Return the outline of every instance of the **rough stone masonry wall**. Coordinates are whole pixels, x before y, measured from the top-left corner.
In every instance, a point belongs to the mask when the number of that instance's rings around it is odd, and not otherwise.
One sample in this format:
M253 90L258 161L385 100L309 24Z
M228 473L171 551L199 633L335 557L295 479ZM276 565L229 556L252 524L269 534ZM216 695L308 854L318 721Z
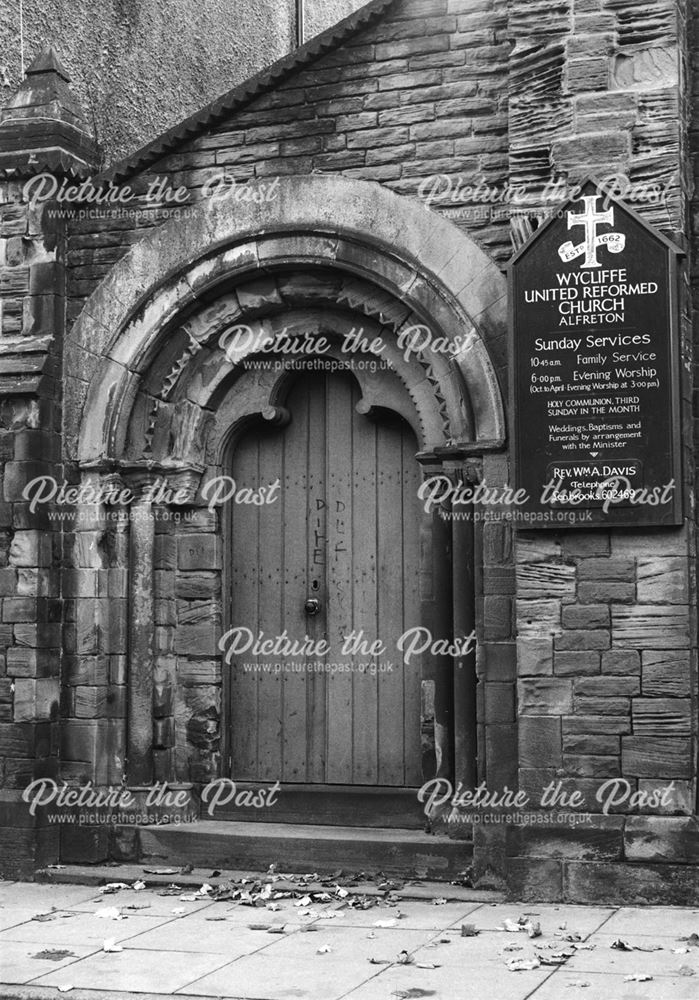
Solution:
M42 509L33 514L22 494L25 484L35 476L55 474L55 463L60 461L60 412L58 407L63 269L56 252L43 245L41 216L19 203L19 183L7 182L0 187L0 292L3 298L0 337L0 854L5 872L31 871L37 859L56 856L57 831L41 827L41 821L32 819L17 792L36 777L57 775L58 761L58 727L61 637L61 612L58 581L61 537ZM40 344L44 349L55 334L48 358L33 353Z
M683 433L686 527L677 530L544 533L519 532L516 545L519 702L520 785L537 802L543 786L560 779L563 792L582 791L586 810L596 814L592 829L513 830L508 843L510 879L519 895L580 900L625 898L697 900L693 864L697 862L696 811L696 624L693 562L693 460L690 434ZM687 118L684 4L665 0L650 4L624 0L546 0L510 6L510 33L518 39L511 59L510 176L541 184L553 167L572 176L626 174L633 183L652 181L668 188L663 205L635 204L637 212L684 248L687 230L686 124ZM596 793L603 782L623 775L633 791L649 791L674 781L675 794L671 808L631 808L627 802L603 817ZM691 359L686 289L683 284L682 361L683 427L689 428L691 390L688 370Z

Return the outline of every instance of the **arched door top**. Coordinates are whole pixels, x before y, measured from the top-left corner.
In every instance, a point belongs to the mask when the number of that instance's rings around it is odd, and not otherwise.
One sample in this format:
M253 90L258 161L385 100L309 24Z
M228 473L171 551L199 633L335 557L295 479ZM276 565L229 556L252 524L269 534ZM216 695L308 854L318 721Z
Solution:
M88 301L67 339L67 370L73 398L85 403L67 412L67 441L78 442L69 456L84 464L117 461L122 457L131 409L156 354L189 317L216 308L228 290L245 285L245 305L254 309L256 295L263 301L276 272L334 271L341 280L347 302L352 300L352 282L357 281L356 298L365 313L394 326L396 305L450 339L459 338L459 351L451 358L425 351L426 377L443 386L445 398L455 393L449 379L455 374L462 381L473 416L472 444L486 448L501 447L505 436L504 410L498 375L503 374L506 321L505 281L495 263L454 225L407 198L398 196L376 184L324 175L280 179L275 200L261 203L203 203L188 219L172 221L151 232L116 265ZM72 377L85 350L103 358L89 386Z

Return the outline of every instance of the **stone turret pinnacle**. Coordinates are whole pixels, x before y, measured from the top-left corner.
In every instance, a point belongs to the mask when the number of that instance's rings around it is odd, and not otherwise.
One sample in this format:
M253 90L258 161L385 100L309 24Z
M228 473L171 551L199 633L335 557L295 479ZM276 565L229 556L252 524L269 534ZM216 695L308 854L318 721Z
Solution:
M82 175L90 172L99 163L99 149L86 123L81 109L69 86L71 80L52 46L45 46L26 71L25 78L9 104L4 107L0 124L0 170L23 176L46 170Z

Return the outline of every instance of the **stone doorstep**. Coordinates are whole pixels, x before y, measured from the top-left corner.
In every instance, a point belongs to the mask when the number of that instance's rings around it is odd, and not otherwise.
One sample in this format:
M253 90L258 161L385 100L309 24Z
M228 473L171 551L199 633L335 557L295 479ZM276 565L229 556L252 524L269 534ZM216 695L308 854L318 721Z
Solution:
M49 884L99 886L112 882L124 882L128 884L140 879L145 882L148 888L165 887L174 883L183 887L199 888L204 882L215 886L229 880L238 880L242 878L263 878L266 873L252 871L222 870L220 876L211 879L211 869L194 869L190 874L162 875L145 874L143 864L111 865L67 865L60 868L45 868L35 871L35 881ZM437 898L445 898L449 901L462 902L492 903L505 901L504 893L492 890L471 889L446 883L424 880L417 884L406 884L402 889L394 891L397 897L407 900L431 900ZM359 895L378 896L385 894L372 882L358 884L351 889ZM144 867L172 867L164 863L160 865L153 863Z

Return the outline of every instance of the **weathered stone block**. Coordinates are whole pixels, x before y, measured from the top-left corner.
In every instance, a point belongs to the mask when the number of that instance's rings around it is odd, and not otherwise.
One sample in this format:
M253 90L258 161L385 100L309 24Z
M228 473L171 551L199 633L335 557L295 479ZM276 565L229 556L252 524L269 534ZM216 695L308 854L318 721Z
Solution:
M524 901L535 900L539 902L557 902L563 900L562 867L561 862L556 860L536 860L528 858L512 858L508 865L508 887L513 898Z
M605 54L600 56L568 61L566 65L566 88L569 93L579 93L585 91L598 91L607 89L609 74L609 59ZM606 133L609 137L606 143L599 141L594 144L591 162L606 163L621 158L623 162L629 154L624 146L619 144L616 133ZM559 155L556 162L560 166L586 163L585 159L579 159L583 147L571 143L564 146L554 143L554 146L559 146Z
M59 683L57 679L43 678L39 679L19 679L15 681L14 704L14 722L30 722L48 720L56 717L59 703Z
M634 698L632 705L633 734L640 736L690 736L692 729L692 723L691 702L689 698L684 699L676 698Z
M660 779L638 779L638 790L651 797L647 801L653 805L639 805L639 812L664 815L692 815L695 811L695 791L692 782L676 779L670 782Z
M624 835L624 844L627 861L660 862L695 865L699 863L699 820L695 817L680 817L640 816L627 819Z
M686 697L690 695L691 688L690 657L689 650L678 649L667 651L644 650L642 654L642 691L645 696L667 696L675 698Z
M579 755L573 756L564 754L563 761L563 769L567 775L597 778L607 778L620 776L620 761L618 756L608 755Z
M570 629L555 637L555 650L604 650L609 648L611 643L609 631L604 629Z
M608 605L576 605L570 605L562 607L562 623L565 629L582 630L607 629L610 624L610 611Z
M180 535L177 539L177 546L178 568L182 570L211 570L220 569L221 563L221 540L217 535L209 534Z
M589 823L572 826L557 825L552 827L539 825L510 827L507 836L507 852L509 856L532 858L562 858L580 861L622 860L623 854L623 837L624 817L617 816L591 815Z
M597 698L575 695L575 712L582 715L619 715L623 716L630 715L630 698L622 697L607 697Z
M553 646L550 638L538 639L534 637L523 638L519 637L517 641L517 658L518 672L521 677L541 675L551 675L553 671Z
M691 779L693 764L692 743L690 739L673 737L637 736L622 736L622 774L632 777Z
M565 863L565 898L571 902L577 902L589 905L596 903L611 905L621 905L634 903L647 904L696 906L699 902L699 885L696 878L696 871L692 866L672 865L656 865L636 863L615 863L579 862L570 860Z
M608 581L614 581L622 583L633 582L635 577L635 559L631 558L611 557L613 558L595 558L585 559L580 562L578 568L579 580Z
M635 650L626 650L613 649L602 652L601 669L602 674L625 675L640 674L641 670L641 658L639 652Z
M518 598L516 610L517 620L517 633L519 637L540 639L545 635L558 635L561 631L561 601L553 599L545 600L526 600Z
M621 603L632 603L635 599L635 584L601 580L594 583L590 581L581 581L578 586L578 599L581 604L594 603L601 601L607 601Z
M511 642L500 642L496 643L480 643L479 648L479 671L483 673L486 681L504 682L516 680L517 671L517 652L516 645Z
M616 756L620 755L620 737L616 735L566 735L563 739L563 749L565 753L587 755Z
M653 557L637 560L637 595L640 603L675 604L686 604L688 600L688 567L687 560L677 557Z
M639 605L631 607L613 606L612 611L612 638L615 646L643 649L676 649L689 648L689 618L688 609L681 605Z
M586 558L606 556L610 553L610 542L609 533L601 531L593 533L586 531L566 531L563 541L563 552L566 557L575 558L581 557Z
M485 724L502 723L510 723L514 721L515 715L514 684L505 683L486 683L485 688Z
M600 670L600 652L593 651L556 651L554 659L554 673L559 676L574 676L599 674Z
M520 599L529 598L534 599L574 597L575 593L575 567L561 562L541 562L522 564L518 563L516 579L517 583L517 592Z
M561 763L561 719L554 716L543 716L539 717L523 716L519 721L519 754L520 766L524 768L549 767L558 767Z
M608 698L621 697L625 698L640 694L640 679L636 676L614 676L610 677L600 676L591 678L584 678L574 681L574 691L576 695Z
M519 706L519 714L540 715L562 715L568 713L572 710L572 681L560 678L538 677L533 677L519 680L518 684Z
M509 597L493 596L485 596L484 603L484 640L507 639L512 635L512 602Z
M630 717L618 717L602 715L587 716L581 715L563 717L562 726L564 737L569 734L612 735L625 735L631 733L631 722Z

